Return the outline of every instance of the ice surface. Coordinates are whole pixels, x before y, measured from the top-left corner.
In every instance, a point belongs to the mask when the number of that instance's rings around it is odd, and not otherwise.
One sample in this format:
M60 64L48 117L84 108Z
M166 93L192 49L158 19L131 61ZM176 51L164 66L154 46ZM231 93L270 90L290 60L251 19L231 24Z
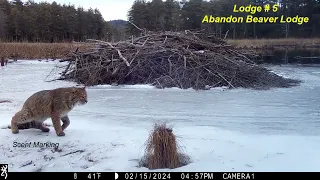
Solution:
M144 145L154 122L166 122L173 127L173 131L177 134L180 145L184 147L184 152L190 156L192 161L189 165L175 169L164 169L156 171L320 171L320 67L308 67L292 65L286 66L269 66L275 72L286 77L298 78L304 81L301 86L285 89L274 89L267 91L258 91L242 89L228 90L221 88L206 91L182 90L175 88L160 90L148 85L120 86L101 85L88 88L88 104L77 107L69 114L71 122L64 137L57 137L52 126L50 133L44 133L39 130L21 130L19 134L12 134L9 129L0 129L1 142L0 147L0 163L9 163L9 170L15 171L149 171L148 169L137 167L138 161L143 155ZM12 103L0 103L0 126L4 127L10 124L11 118L21 107L23 102L32 94L40 90L76 85L74 83L62 81L44 82L53 78L49 73L54 74L59 72L51 72L57 61L44 62L32 61L19 61L0 68L0 100L8 100ZM56 152L49 148L32 148L13 147L14 143L29 143L40 142L59 143L60 152ZM52 124L49 118L46 123Z

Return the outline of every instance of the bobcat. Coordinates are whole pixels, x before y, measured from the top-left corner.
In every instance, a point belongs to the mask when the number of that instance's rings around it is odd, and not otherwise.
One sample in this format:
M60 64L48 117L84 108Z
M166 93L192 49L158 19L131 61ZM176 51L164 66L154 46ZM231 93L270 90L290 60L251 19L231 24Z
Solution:
M42 123L49 118L51 118L54 128L56 132L57 136L65 136L64 130L69 126L70 122L68 114L76 105L83 105L87 103L87 93L84 87L66 87L64 88L60 88L49 90L43 90L35 93L28 98L24 103L22 109L13 116L11 122L11 130L13 134L19 133L19 129L25 129L34 128L39 129L44 132L48 132L51 130ZM63 122L62 127L60 120Z

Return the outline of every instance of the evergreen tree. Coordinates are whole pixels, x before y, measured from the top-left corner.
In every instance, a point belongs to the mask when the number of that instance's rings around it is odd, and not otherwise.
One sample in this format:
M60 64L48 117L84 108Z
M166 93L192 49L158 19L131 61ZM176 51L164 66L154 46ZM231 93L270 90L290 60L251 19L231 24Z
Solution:
M36 3L30 0L24 3L20 0L16 0L8 2L7 0L0 0L0 38L9 41L19 41L42 42L62 42L75 40L76 41L83 41L88 38L101 39L105 38L107 36L108 24L103 18L98 9L90 9L87 11L80 7L76 9L73 5L62 5L55 2L50 3L44 2Z

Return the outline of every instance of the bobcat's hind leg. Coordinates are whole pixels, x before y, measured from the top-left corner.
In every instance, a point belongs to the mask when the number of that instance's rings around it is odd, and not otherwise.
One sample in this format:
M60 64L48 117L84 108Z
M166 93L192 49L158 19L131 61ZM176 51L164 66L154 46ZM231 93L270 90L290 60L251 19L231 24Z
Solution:
M17 127L21 124L24 124L32 122L32 119L28 117L28 112L26 110L22 110L18 112L12 117L11 124L11 130L13 134L15 134L19 133L19 127Z
M18 134L19 133L18 124L16 121L16 118L13 117L11 123L11 130L13 134Z

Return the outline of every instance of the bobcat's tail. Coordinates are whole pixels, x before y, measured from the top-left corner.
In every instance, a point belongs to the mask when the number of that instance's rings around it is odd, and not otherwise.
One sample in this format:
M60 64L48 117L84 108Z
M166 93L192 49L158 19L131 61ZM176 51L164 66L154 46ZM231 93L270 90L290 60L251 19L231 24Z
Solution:
M39 124L38 124L34 121L30 122L28 122L23 124L19 124L17 125L19 130L28 129L34 128L37 129L41 128L39 126ZM11 125L9 125L5 128L11 129Z

